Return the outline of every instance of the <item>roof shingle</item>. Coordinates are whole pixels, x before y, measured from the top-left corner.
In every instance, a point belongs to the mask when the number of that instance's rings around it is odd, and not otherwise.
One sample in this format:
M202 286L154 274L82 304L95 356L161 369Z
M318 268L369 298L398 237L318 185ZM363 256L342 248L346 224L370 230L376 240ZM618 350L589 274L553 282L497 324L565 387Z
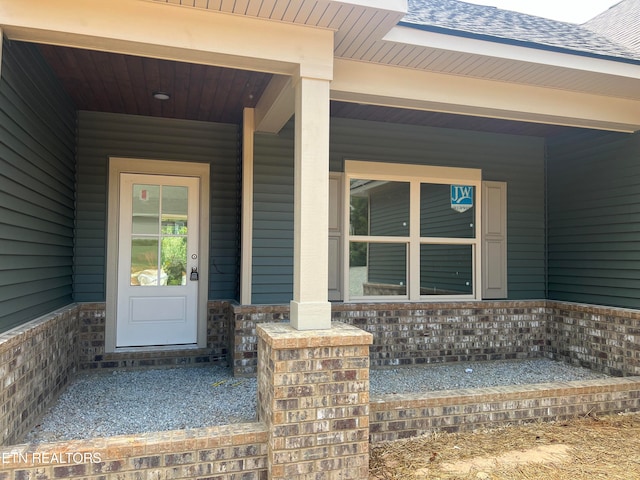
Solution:
M580 25L534 16L489 6L477 5L455 0L408 0L409 9L401 24L406 26L436 31L446 31L451 34L466 35L482 37L488 40L509 43L524 44L533 48L542 48L563 51L578 54L616 59L622 61L640 61L640 53L632 50L618 43Z
M621 44L631 49L640 54L640 0L623 0L584 24L585 28L605 36L616 42Z

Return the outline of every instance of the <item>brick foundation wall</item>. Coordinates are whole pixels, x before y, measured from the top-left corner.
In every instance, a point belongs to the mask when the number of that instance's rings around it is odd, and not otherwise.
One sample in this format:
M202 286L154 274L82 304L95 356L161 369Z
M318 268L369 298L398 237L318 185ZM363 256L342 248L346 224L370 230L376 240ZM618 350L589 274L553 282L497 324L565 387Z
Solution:
M37 445L21 445L0 449L0 479L60 479L107 480L172 479L205 478L219 480L268 480L266 449L267 432L262 424L251 423L191 430L180 430L78 441L50 443Z
M208 305L207 332L207 347L202 349L167 350L163 351L105 353L105 307L104 303L90 304L81 304L79 314L79 361L78 368L82 370L135 368L156 368L219 363L227 365L229 354L229 326L232 316L232 308L230 302L222 301L210 301Z
M539 357L543 355L546 336L547 311L544 301L503 301L499 302L468 302L421 304L334 304L332 310L333 319L353 325L372 334L374 341L371 351L371 367L383 367L451 362L500 360Z
M479 389L432 392L421 395L388 395L372 398L370 406L371 417L370 432L371 442L390 441L415 436L434 431L458 432L525 422L559 420L592 414L609 414L640 410L640 377L627 377L584 381L533 385L496 387Z
M258 338L256 326L262 323L280 323L289 320L289 306L275 305L253 306L246 306L232 305L233 315L233 331L230 337L233 342L231 348L232 365L234 376L256 376L258 361Z
M40 445L20 445L1 449L0 478L67 478L131 480L144 477L267 480L269 468L275 467L276 478L312 478L314 474L344 478L365 478L368 434L371 441L393 440L436 430L459 431L540 419L561 419L579 415L640 410L640 376L578 382L427 393L419 395L387 395L368 400L368 366L413 365L434 362L515 358L542 354L617 375L640 375L640 311L554 302L533 301L529 302L475 302L455 304L334 305L333 314L353 336L374 337L372 351L365 342L354 345L342 338L325 344L324 333L293 331L293 339L273 341L273 334L289 325L274 325L288 318L288 307L241 307L228 302L210 302L209 335L211 346L209 361L226 357L226 346L233 337L234 364L249 370L258 365L257 342L264 342L260 362L264 377L259 383L259 418L265 423L247 424ZM93 356L93 362L110 362L104 356L104 307L101 303L70 306L0 335L1 434L4 446L17 442L66 385L87 356ZM181 352L175 356L122 356L115 367L107 363L90 368L135 368L164 366L158 359L171 359L170 366L189 362ZM100 462L51 462L53 453L99 454ZM271 331L271 341L258 332Z
M72 306L46 315L0 335L0 440L2 445L10 445L16 442L33 427L34 423L65 388L75 373L77 365L76 330L78 307Z
M375 341L370 350L371 367L378 368L395 366L466 361L484 361L539 357L544 355L548 312L545 301L505 301L501 302L485 302L373 304L332 304L332 320L351 324L372 334ZM234 320L235 324L233 352L233 362L234 376L255 376L257 363L257 345L256 324L288 321L289 306L275 306L234 306Z
M640 311L626 309L547 301L549 312L545 349L552 358L616 376L640 375Z
M640 311L618 308L540 300L536 301L513 301L404 304L332 304L332 320L351 324L374 335L374 341L370 353L372 368L435 363L515 359L545 356L616 376L640 375ZM233 306L234 343L231 348L234 374L240 376L252 376L256 374L257 358L256 324L287 321L289 313L288 306Z

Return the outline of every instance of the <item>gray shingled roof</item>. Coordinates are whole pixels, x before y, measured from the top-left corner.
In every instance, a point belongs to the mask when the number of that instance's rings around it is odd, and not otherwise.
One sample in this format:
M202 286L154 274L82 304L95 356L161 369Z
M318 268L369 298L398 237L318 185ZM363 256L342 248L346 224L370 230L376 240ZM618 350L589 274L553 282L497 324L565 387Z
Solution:
M584 24L587 29L602 35L635 51L640 56L640 0L623 0Z
M409 10L401 23L406 26L434 31L485 38L489 40L514 44L521 44L535 48L542 48L592 56L611 57L624 61L640 61L640 52L636 52L580 25L543 18L488 6L477 5L455 0L408 0Z

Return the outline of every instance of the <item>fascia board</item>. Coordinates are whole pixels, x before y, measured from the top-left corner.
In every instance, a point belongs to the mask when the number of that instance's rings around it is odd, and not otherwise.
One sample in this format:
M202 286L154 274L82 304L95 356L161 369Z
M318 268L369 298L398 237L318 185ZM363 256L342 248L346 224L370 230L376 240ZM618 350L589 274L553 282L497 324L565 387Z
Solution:
M337 3L362 7L385 11L396 12L404 16L408 11L408 0L329 0L333 3Z

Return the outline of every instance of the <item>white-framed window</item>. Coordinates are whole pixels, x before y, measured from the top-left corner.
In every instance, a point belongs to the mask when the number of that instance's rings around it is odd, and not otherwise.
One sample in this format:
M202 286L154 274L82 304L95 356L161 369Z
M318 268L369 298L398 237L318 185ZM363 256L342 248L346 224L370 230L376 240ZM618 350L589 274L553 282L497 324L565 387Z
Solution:
M344 301L400 301L481 299L481 196L482 172L478 169L457 168L356 161L347 160L345 164L344 225Z

